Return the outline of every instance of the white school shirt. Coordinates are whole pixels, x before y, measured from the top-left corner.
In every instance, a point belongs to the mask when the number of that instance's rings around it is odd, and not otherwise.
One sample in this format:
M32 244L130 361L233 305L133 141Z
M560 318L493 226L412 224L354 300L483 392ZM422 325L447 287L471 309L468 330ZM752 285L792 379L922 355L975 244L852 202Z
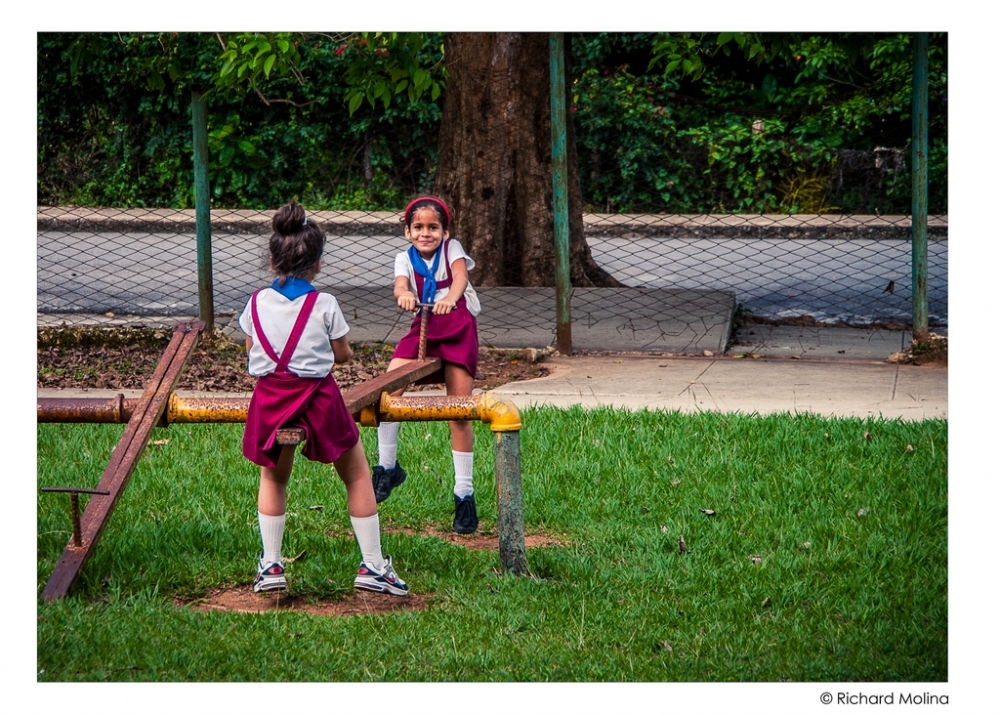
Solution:
M324 378L330 373L334 365L334 356L330 342L348 334L349 328L335 297L331 294L320 292L287 369L301 378ZM290 301L274 289L268 288L260 291L257 296L257 310L263 332L276 354L280 357L306 297L305 295ZM248 371L251 376L262 376L272 373L277 364L266 354L256 333L251 316L251 300L247 304L239 319L240 328L254 340L248 358Z
M471 271L475 266L475 262L464 250L460 243L454 239L448 239L447 255L443 257L434 278L439 282L447 279L447 266L464 257L467 270ZM404 276L408 278L411 291L418 296L418 300L422 297L417 289L414 270L407 250L396 255L394 265L394 277ZM474 317L480 313L481 307L478 296L470 281L465 290L464 295L469 312ZM448 294L450 287L437 290L434 298L435 302L443 298ZM433 257L430 261L422 258L429 272L433 264Z

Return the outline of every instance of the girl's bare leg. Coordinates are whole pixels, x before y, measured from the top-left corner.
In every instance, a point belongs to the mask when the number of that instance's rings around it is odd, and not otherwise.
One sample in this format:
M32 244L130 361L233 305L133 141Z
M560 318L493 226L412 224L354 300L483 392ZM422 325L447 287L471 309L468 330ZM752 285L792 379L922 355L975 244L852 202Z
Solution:
M262 546L260 567L267 568L266 572L259 569L254 584L255 592L283 589L287 586L281 566L281 548L285 524L286 500L286 492L295 454L295 446L286 446L281 451L275 467L261 467L261 476L258 494L258 517Z
M261 476L258 497L258 511L262 514L269 516L279 516L284 515L286 508L286 492L295 456L295 446L286 446L282 450L275 467L261 467Z
M347 502L349 515L356 518L363 518L377 514L377 507L368 463L360 438L355 446L333 463L338 475L344 483L347 491Z
M454 488L455 506L455 517L452 525L456 532L466 534L475 532L478 528L478 518L475 506L473 480L473 428L471 422L466 420L449 421L452 439L452 447L455 472ZM445 367L446 388L448 396L467 396L472 394L473 376L463 367L446 362Z
M346 487L348 510L351 522L361 553L363 562L381 571L386 562L381 551L381 534L377 506L366 455L359 439L355 446L340 458L334 462L334 467ZM405 584L400 583L404 591L393 594L405 594ZM368 583L360 586L372 589ZM355 586L359 587L359 581L355 579Z
M449 396L467 396L472 394L474 378L464 367L451 363L445 363L445 375L446 391ZM469 453L473 452L473 428L470 421L448 421L451 432L453 450L458 452Z
M403 481L398 480L401 474L405 479L405 472L392 470L397 468L397 447L400 424L396 422L384 422L378 426L378 443L379 455L377 473L377 477L380 481L380 488L389 489L382 494L383 501L391 493L391 489ZM404 358L394 358L390 361L387 371L393 370L415 361L414 359ZM397 397L403 395L405 388L401 388L391 393L391 396ZM381 470L389 471L393 474L391 478L387 480Z

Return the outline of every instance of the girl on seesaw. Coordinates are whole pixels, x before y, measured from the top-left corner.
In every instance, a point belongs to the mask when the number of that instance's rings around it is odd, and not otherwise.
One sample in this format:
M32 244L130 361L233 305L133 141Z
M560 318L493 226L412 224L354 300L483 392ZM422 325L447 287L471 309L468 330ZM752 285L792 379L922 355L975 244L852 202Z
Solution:
M426 337L426 356L442 358L447 395L471 395L478 362L478 340L476 316L480 311L479 299L469 280L468 273L476 265L457 240L449 238L450 212L443 200L432 196L421 196L410 202L403 214L404 231L411 244L408 250L396 255L394 267L394 297L401 309L418 312L406 336L397 345L388 369L392 370L418 358L420 323L419 304L431 305ZM470 421L449 421L455 474L454 489L455 511L453 527L457 533L469 534L477 531L478 521L472 480L473 466L473 429ZM374 468L372 478L377 502L383 501L406 479L406 473L396 460L400 422L382 422L378 428L379 464Z
M320 271L325 235L316 223L307 219L303 208L292 201L273 215L269 265L276 278L270 287L255 291L238 321L245 333L250 375L258 377L248 410L242 448L245 457L262 468L257 503L262 546L254 586L255 593L286 589L287 585L281 554L286 508L286 491L297 447L276 445L276 433L279 428L302 427L306 437L301 455L310 460L332 464L346 488L348 512L362 557L353 586L405 597L409 589L396 573L389 557L382 556L378 513L368 465L356 424L331 373L335 362L346 363L354 355L346 336L349 329L335 296L317 291L310 283Z

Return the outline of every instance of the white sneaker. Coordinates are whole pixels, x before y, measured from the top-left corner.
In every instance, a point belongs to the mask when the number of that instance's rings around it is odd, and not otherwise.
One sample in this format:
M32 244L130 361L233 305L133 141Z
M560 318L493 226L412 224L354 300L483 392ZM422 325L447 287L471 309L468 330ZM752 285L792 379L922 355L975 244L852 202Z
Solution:
M355 588L388 593L398 596L404 596L408 594L408 586L398 577L391 563L391 558L387 556L384 568L380 571L373 566L362 561L359 567L354 583Z
M253 583L254 592L265 592L279 590L283 590L287 588L287 583L283 566L278 562L266 563L261 559L258 564L258 571Z

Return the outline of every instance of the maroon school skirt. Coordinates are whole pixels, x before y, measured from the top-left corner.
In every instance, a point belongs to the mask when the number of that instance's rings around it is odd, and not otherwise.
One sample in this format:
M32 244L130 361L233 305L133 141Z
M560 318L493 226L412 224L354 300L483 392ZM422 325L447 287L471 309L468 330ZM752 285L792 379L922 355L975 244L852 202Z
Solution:
M426 345L426 357L440 357L443 361L463 366L475 379L478 363L478 336L476 320L468 310L463 296L456 305L456 309L445 315L429 314ZM416 359L419 353L420 329L420 315L418 311L409 331L400 341L393 352L393 358Z
M300 427L307 433L301 454L308 459L322 463L332 463L350 450L359 440L359 431L331 374L321 379L300 377L288 372L267 375L258 379L249 405L242 447L244 456L258 466L275 467L283 447L275 443L277 429Z

